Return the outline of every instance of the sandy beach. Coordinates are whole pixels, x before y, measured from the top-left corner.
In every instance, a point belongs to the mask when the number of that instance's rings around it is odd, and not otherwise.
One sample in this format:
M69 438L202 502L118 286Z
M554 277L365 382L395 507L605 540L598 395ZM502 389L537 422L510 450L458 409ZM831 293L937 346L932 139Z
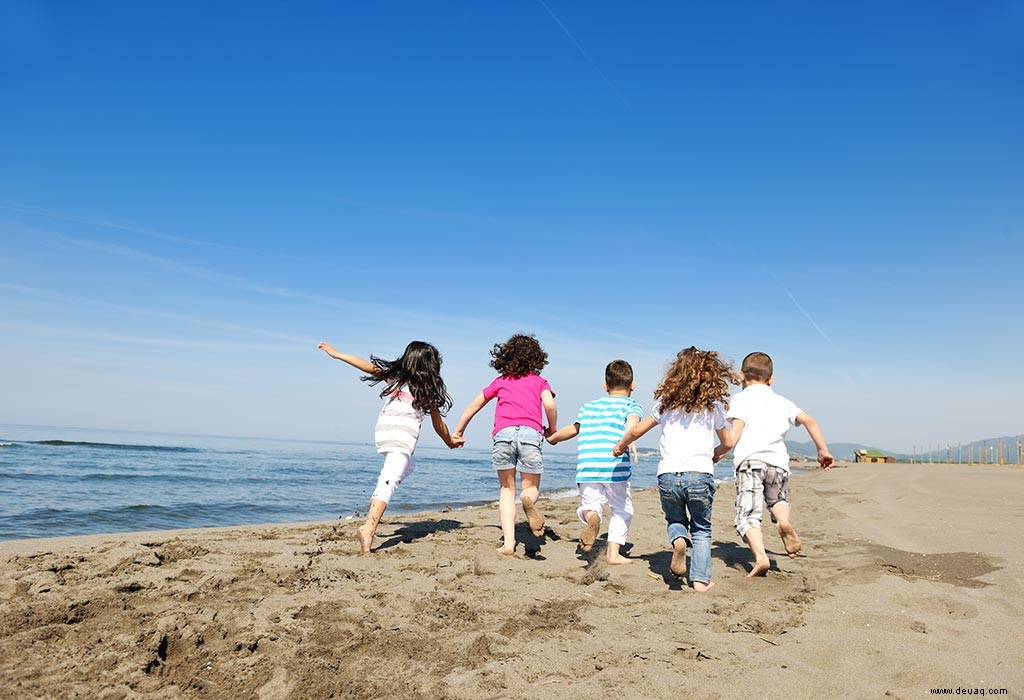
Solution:
M545 500L549 533L539 540L522 527L516 557L499 557L497 511L492 507L384 518L373 555L359 556L353 521L0 542L0 698L666 698L686 695L703 698L923 698L934 688L1007 689L1006 697L1024 697L1024 550L1018 532L1024 504L1024 471L1019 468L881 464L794 474L790 493L806 556L788 559L774 530L765 530L774 568L764 579L746 579L750 556L732 528L733 484L720 486L714 508L713 591L700 595L672 580L661 512L655 491L638 492L627 566L606 567L599 552L579 554L574 499Z

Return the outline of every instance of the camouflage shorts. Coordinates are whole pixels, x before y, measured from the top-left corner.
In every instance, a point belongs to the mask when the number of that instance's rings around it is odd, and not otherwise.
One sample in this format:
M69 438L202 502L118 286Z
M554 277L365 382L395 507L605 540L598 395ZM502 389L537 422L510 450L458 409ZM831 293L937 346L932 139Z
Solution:
M746 460L736 467L736 507L735 528L742 538L751 528L761 528L763 516L763 505L767 504L772 521L776 522L774 516L770 511L777 503L788 503L788 487L789 473L785 470L758 460Z

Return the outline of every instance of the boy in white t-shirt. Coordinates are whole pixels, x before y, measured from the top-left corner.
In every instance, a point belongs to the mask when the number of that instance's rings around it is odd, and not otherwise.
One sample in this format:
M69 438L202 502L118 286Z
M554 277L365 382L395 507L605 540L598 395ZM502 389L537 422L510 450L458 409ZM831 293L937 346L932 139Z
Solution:
M755 351L744 358L741 369L744 390L732 398L727 417L731 422L730 432L735 445L733 459L736 471L736 530L745 540L755 557L755 563L747 577L765 576L771 565L765 549L762 530L762 503L766 503L790 557L795 557L801 548L801 542L790 520L790 506L788 502L789 456L784 439L791 425L804 426L815 444L818 460L823 469L830 470L834 461L816 421L792 402L775 393L770 386L773 382L773 362L767 354Z

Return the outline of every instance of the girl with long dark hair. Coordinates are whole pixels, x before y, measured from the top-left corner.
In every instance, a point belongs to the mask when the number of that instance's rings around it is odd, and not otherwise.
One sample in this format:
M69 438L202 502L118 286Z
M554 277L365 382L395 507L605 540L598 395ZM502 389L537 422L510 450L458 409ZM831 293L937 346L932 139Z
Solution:
M366 522L357 529L361 552L369 552L380 520L397 488L415 469L414 451L423 419L429 412L434 430L449 448L461 447L464 442L461 437L452 437L443 418L452 405L440 372L442 358L437 349L429 343L413 340L398 359L387 360L371 355L370 360L338 351L323 341L317 347L331 357L343 361L364 373L361 380L373 385L384 383L380 395L385 402L379 414L375 429L375 441L378 453L384 454L384 463L371 498Z

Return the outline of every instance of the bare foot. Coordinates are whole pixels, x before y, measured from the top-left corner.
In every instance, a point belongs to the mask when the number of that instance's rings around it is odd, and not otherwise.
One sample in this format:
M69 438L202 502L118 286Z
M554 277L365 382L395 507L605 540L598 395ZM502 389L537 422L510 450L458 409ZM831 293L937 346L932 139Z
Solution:
M628 565L634 562L618 553L613 554L608 554L607 561L609 565Z
M545 521L543 516L537 508L532 498L527 497L522 499L522 505L530 528L533 534L538 537L542 536L545 531Z
M673 545L673 553L670 565L670 571L675 578L679 579L686 579L687 568L685 556L687 547L684 539L680 537L676 539Z
M597 513L591 511L587 516L587 523L580 535L580 547L583 552L590 552L595 542L600 526L600 519Z
M374 534L365 523L357 528L357 534L360 545L360 549L361 553L370 553Z
M694 591L699 592L706 592L713 588L715 584L714 582L705 583L693 581L693 587Z
M506 556L510 556L514 554L515 549L514 546L510 548L504 545L496 549L498 553Z
M801 549L801 541L792 525L788 523L779 525L779 531L785 546L786 551L790 558L795 558Z
M765 558L762 560L756 560L754 566L747 576L748 578L766 575L770 568L771 564L769 558Z

